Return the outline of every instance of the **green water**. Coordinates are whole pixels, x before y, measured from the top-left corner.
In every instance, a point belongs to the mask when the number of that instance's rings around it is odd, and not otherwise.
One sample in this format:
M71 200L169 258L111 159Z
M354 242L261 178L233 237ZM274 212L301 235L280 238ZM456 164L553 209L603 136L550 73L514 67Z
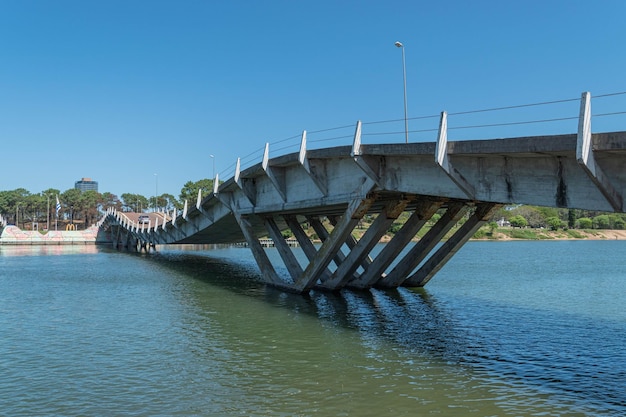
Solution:
M624 257L626 242L604 242L517 242L467 245L424 290L406 290L329 293L314 292L306 296L285 293L259 284L257 271L246 249L228 248L195 252L165 250L156 255L132 255L89 247L0 247L0 416L40 415L227 416L233 415L276 416L505 416L626 415L626 398L622 387L626 374L624 293L626 288Z

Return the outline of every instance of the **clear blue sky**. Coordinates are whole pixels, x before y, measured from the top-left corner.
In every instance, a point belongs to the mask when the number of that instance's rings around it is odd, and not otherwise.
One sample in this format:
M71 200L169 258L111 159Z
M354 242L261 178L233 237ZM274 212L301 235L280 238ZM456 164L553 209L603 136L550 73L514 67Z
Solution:
M393 46L396 40L405 45L409 117L575 98L585 90L597 95L626 91L626 1L380 1L168 1L0 0L0 191L22 187L34 193L52 187L65 191L83 176L99 181L100 191L153 195L158 182L158 192L178 195L184 182L213 176L213 164L224 180L238 157L254 156L243 165L258 161L265 142L279 143L270 147L272 157L288 151L280 141L308 131L404 117L401 50ZM518 114L490 113L455 122L459 125L503 122L511 120L576 116L579 103L566 103L564 108L540 107L534 115L523 109ZM449 133L450 140L526 134L521 125L518 131L459 130ZM364 133L376 130L399 132L390 136L368 136L366 140L404 142L403 121L393 124L364 126ZM594 120L593 131L626 130L626 116ZM555 126L543 123L527 134L575 132L576 120ZM594 110L626 111L624 96L593 102ZM410 122L410 130L437 129L437 118ZM436 132L411 133L410 141L435 140ZM352 134L354 126L326 136Z

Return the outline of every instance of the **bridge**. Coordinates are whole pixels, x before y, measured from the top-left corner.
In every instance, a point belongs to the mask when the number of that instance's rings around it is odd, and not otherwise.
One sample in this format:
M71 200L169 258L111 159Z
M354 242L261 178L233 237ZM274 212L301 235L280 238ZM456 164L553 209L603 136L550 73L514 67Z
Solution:
M195 202L186 201L183 210L165 214L152 213L148 223L139 224L133 215L109 210L100 223L100 232L117 248L136 250L162 244L217 244L245 242L250 249L266 283L290 291L302 293L314 289L339 290L343 288L367 289L373 287L424 286L501 206L511 204L520 204L617 212L623 213L626 188L626 132L591 133L591 96L582 93L577 134L520 137L485 140L447 141L447 113L441 113L436 143L362 144L362 123L357 121L351 145L307 150L307 133L301 134L299 151L269 158L269 145L265 146L262 160L243 170L239 159L232 177L221 183L216 175L213 192L205 196L199 193ZM267 236L272 239L289 276L281 276L268 257L259 238ZM410 213L408 219L381 251L372 250L402 212ZM289 228L308 261L303 262L296 257L290 244L281 235ZM352 233L366 214L376 218L359 240ZM409 245L435 213L441 214L422 238ZM303 224L313 228L322 243L316 246L304 230ZM332 226L324 226L326 218Z

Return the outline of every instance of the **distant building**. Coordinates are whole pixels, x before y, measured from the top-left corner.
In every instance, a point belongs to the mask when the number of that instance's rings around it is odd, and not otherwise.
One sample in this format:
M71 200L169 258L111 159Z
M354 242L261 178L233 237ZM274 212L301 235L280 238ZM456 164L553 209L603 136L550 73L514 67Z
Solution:
M83 178L79 181L75 181L75 189L77 189L81 191L82 192L92 190L97 192L98 190L98 182L94 181L90 178Z

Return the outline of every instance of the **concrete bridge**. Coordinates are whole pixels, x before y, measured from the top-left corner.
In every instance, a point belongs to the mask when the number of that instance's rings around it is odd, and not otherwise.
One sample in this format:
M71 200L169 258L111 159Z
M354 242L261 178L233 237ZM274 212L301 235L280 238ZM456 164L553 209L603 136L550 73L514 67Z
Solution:
M363 144L361 140L361 123L357 122L352 145L307 151L307 134L303 132L299 151L270 159L268 144L261 162L242 171L239 160L233 177L220 184L217 176L213 192L205 197L199 194L196 202L186 202L183 210L166 216L153 214L148 224L139 224L124 213L109 211L100 224L100 230L115 247L135 250L161 244L210 244L247 242L267 284L298 292L306 292L314 288L328 289L412 286L424 286L496 210L507 203L619 212L624 212L624 196L626 192L626 132L591 133L590 94L582 95L578 134L447 142L447 114L441 113L437 143ZM272 238L290 277L281 277L268 258L258 238L267 236ZM376 256L371 251L402 212L410 212L409 219ZM290 229L308 261L302 264L282 237L281 231ZM376 214L375 221L358 241L351 234L364 215ZM414 246L408 244L437 211L442 215ZM321 247L313 244L303 229L305 223L311 226L322 241ZM443 237L454 228L453 236L442 242ZM330 220L331 228L324 227L323 218Z

